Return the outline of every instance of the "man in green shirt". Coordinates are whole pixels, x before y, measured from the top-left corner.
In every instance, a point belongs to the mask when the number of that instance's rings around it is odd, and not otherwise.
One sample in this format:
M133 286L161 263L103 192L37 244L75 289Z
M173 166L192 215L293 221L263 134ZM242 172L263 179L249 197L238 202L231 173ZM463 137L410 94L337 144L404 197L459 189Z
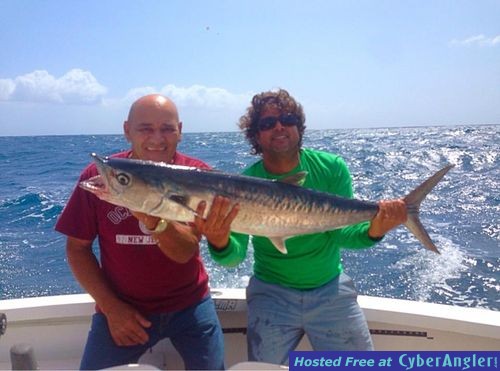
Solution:
M406 221L406 207L402 199L379 202L380 210L373 220L331 231L294 237L286 240L287 254L279 253L268 238L252 235L254 251L254 273L247 288L248 316L248 331L247 335L249 360L283 364L287 363L289 352L295 348L306 333L314 350L372 350L373 347L365 317L357 302L357 294L351 279L343 272L340 256L340 248L370 248L391 229ZM305 118L302 107L286 90L264 92L253 97L251 105L240 119L240 126L253 148L253 154L262 154L262 159L245 170L243 174L268 179L277 179L301 172L308 172L303 187L352 198L353 194L351 176L343 159L335 154L301 148L305 125ZM236 266L246 258L249 236L230 232L230 224L238 212L238 205L231 206L231 200L217 196L205 221L198 220L198 224L208 241L211 255L215 261L226 266Z

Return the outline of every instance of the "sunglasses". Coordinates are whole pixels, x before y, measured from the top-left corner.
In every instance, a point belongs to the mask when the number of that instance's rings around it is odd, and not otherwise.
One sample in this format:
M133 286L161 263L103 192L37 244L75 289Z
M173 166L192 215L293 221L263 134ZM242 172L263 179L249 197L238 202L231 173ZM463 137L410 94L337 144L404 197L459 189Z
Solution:
M278 121L284 126L287 127L297 126L300 122L300 118L297 115L288 113L277 116L271 116L260 119L257 123L257 126L260 131L265 131L273 129L276 125Z

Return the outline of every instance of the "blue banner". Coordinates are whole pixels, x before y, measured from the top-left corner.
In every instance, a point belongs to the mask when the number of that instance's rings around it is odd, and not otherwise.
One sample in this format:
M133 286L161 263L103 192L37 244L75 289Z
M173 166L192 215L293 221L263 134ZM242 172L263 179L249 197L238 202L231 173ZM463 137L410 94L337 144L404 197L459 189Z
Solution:
M340 370L399 370L403 371L440 370L460 371L467 370L494 370L499 368L500 351L386 351L364 352L306 351L292 351L289 356L289 371L310 370L331 370L336 368Z

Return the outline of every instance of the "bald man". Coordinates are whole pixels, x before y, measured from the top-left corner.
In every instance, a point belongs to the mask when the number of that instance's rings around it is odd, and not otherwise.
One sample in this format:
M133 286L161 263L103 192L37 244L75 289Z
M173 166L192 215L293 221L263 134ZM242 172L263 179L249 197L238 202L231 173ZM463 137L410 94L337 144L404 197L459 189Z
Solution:
M132 214L128 209L105 202L76 186L57 222L55 229L67 236L66 252L69 264L75 277L81 285L96 301L96 309L80 366L81 369L100 369L137 362L143 353L162 339L168 337L183 358L186 369L224 369L223 335L208 286L208 277L199 254L199 241L201 237L194 225L164 221L152 216L136 213ZM131 146L130 150L112 155L117 157L156 161L202 168L210 168L204 162L177 152L177 146L181 139L182 125L175 104L163 95L154 94L142 97L132 104L128 117L123 126L125 136ZM95 164L90 164L83 170L78 183L98 174ZM100 262L93 253L92 244L97 237L99 242Z

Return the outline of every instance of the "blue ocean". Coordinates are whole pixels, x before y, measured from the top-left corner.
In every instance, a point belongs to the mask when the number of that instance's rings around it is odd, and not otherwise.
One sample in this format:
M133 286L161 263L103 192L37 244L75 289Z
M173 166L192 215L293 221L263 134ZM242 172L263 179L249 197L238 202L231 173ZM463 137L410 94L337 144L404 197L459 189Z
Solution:
M322 130L305 131L304 146L341 154L351 169L357 198L374 201L384 198L394 198L402 196L447 163L456 165L421 205L421 219L441 252L441 256L425 250L405 228L398 228L373 248L360 251L343 250L344 269L354 280L360 294L500 310L500 125L488 126L465 126ZM79 293L83 292L69 270L65 255L65 237L55 232L53 227L82 169L90 161L89 152L106 155L129 148L122 135L73 136L0 137L0 299ZM204 160L217 169L237 173L258 158L251 155L249 146L241 133L237 132L185 133L178 150ZM211 287L245 287L251 274L252 254L237 268L228 269L215 264L208 255L203 241L202 253L211 278Z

